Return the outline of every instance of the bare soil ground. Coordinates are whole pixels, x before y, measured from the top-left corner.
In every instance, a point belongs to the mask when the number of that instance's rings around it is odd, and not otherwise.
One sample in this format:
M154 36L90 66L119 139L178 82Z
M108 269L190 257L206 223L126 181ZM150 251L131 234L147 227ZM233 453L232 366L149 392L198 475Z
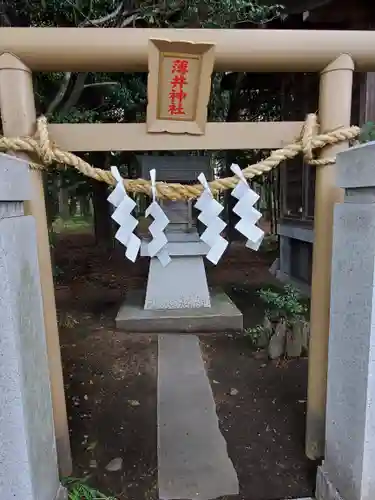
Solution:
M152 500L157 498L156 411L157 340L154 336L125 334L114 329L114 316L128 289L144 286L148 267L147 259L133 264L125 261L121 249L109 252L97 246L90 234L60 235L57 241L54 256L59 272L56 289L73 456L76 476L91 475L90 482L103 491L115 495L117 499ZM239 499L264 500L304 497L313 494L315 465L304 456L304 423L307 370L306 360L290 361L280 367L252 349L247 339L241 336L225 336L201 337L202 349L215 397L222 432L228 443L228 451L238 473L241 488ZM217 268L208 265L209 283L223 286L244 314L245 327L253 326L262 318L263 310L256 293L257 288L273 281L267 271L275 256L272 252L254 253L235 243ZM122 469L113 473L106 470L107 463L116 458L122 458Z

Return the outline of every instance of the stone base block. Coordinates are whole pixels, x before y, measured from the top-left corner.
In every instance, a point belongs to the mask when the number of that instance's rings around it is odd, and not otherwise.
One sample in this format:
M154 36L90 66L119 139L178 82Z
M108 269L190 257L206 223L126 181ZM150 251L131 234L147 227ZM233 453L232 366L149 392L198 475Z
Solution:
M213 290L211 293L211 307L192 308L192 309L144 310L144 292L129 292L126 301L121 307L116 318L116 327L127 332L144 333L216 333L232 331L242 331L243 327L243 317L241 312L224 292L220 290Z
M344 500L330 480L326 471L324 471L324 462L322 466L318 467L317 473L316 486L316 500Z
M68 500L68 491L62 486L61 485L57 493L55 500Z

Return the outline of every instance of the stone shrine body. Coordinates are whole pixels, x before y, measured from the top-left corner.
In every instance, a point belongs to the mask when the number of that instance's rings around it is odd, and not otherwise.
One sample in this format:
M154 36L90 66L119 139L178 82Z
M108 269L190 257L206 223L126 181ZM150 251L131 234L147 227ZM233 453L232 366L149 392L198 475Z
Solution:
M160 200L160 205L170 222L164 231L168 241L167 249L172 261L164 268L156 256L151 258L146 293L129 294L116 319L117 327L128 331L149 332L200 332L232 330L241 330L243 325L241 313L226 295L222 291L214 290L210 292L203 260L209 249L205 242L200 240L198 229L199 224L193 206L195 201L182 201ZM150 170L155 169L158 181L182 183L196 183L198 175L203 172L208 180L213 179L209 158L201 156L152 156L144 155L137 158L140 176L148 179ZM148 256L149 237L142 239L141 256Z

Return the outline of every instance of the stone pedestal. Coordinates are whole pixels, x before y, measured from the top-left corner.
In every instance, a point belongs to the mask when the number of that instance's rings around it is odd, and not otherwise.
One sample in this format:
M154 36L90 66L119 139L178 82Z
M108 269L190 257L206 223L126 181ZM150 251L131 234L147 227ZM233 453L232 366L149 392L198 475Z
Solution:
M172 261L164 268L157 258L151 258L145 301L145 310L199 308L210 308L211 304L203 258L208 250L207 245L200 240L196 230L190 233L178 232L167 232L168 243L167 248ZM142 255L148 256L146 241L142 247Z
M373 500L375 496L375 167L375 143L369 143L339 154L337 160L337 171L338 185L345 189L345 202L335 206L332 271L327 403L325 459L318 471L316 494L317 500Z
M166 230L166 236L168 240L167 248L172 261L164 268L156 257L151 258L145 298L141 293L129 295L119 312L116 321L116 327L130 331L145 332L201 333L233 330L237 331L243 328L242 314L224 293L219 291L210 294L203 259L209 249L205 243L201 241L198 233L191 203L184 201L172 201L166 200L160 203L170 222ZM143 177L147 178L149 169L156 167L158 180L177 182L184 181L194 181L202 171L210 178L210 167L205 158L186 157L181 164L181 157L142 157L147 163L142 170ZM147 246L149 241L142 241L141 256L148 256ZM154 165L155 160L158 165Z
M59 483L48 366L36 245L36 235L33 217L23 215L23 201L29 199L31 187L29 183L28 166L25 162L5 155L0 155L0 371L0 498L6 500L67 500L66 490L61 487Z

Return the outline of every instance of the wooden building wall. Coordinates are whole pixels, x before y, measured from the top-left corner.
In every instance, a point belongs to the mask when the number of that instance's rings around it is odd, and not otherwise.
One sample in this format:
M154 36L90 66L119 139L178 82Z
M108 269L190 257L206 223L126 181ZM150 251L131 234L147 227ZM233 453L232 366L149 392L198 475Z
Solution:
M314 236L314 212L315 168L304 164L303 159L299 157L284 164L280 171L280 211L278 223L278 233L280 237L280 254L277 275L282 281L292 282L308 293L311 281L312 251ZM301 15L290 16L287 28L303 29L370 29L375 28L375 6L367 0L333 0L304 14L302 22ZM284 75L284 101L282 115L283 120L304 120L308 113L318 111L319 74L300 74L298 75ZM361 125L369 121L375 121L375 73L363 74L355 73L353 82L352 123Z

